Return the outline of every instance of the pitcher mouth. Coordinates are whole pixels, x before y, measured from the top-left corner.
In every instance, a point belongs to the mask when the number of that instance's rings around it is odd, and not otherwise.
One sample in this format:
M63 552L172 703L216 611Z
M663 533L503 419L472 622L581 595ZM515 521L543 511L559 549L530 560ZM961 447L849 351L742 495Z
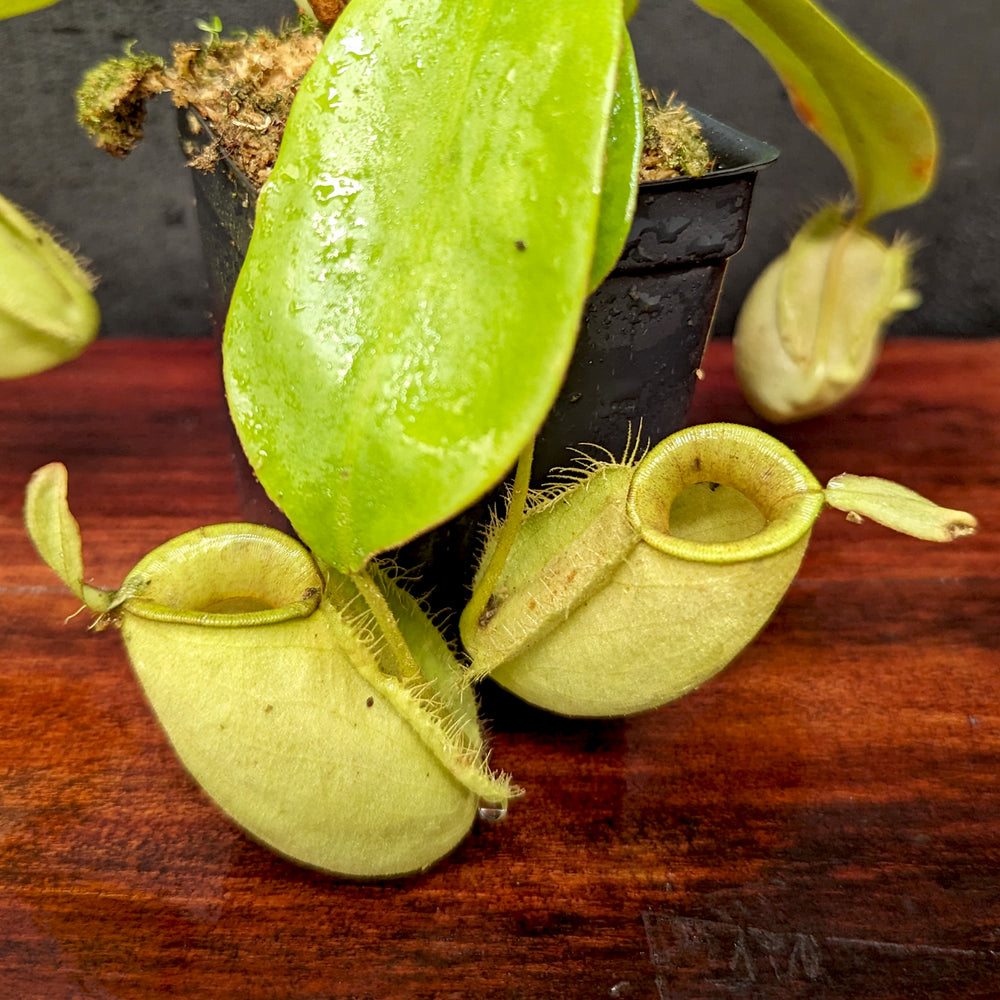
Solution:
M765 432L741 425L717 423L686 428L667 438L649 452L638 465L630 486L626 506L630 521L645 542L661 552L691 561L718 564L743 562L768 556L788 548L807 534L824 506L824 493L819 482L791 450Z
M250 524L217 524L183 534L150 553L132 570L121 589L136 593L123 604L126 612L149 620L227 628L266 625L309 616L318 606L323 590L323 579L308 551L288 536L271 528Z

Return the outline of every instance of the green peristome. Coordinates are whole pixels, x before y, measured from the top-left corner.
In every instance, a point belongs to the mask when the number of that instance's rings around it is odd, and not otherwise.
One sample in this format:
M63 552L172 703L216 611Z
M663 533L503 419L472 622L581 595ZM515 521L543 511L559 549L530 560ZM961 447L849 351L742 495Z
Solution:
M512 793L508 782L488 771L473 695L462 682L463 670L417 603L385 577L377 582L421 671L418 677L403 678L351 579L331 571L324 574L303 547L282 533L256 525L223 523L180 535L146 555L102 605L120 626L132 665L154 712L184 766L215 803L249 834L282 855L310 867L355 877L386 877L424 869L453 848L468 832L480 801L503 804ZM82 574L78 528L65 506L64 473L47 466L32 479L26 503L28 529L43 558L75 589Z
M843 164L855 189L855 216L862 222L922 200L933 183L939 153L935 122L925 102L913 88L865 48L811 0L694 0L699 6L730 23L750 41L771 64L783 82L799 117L825 141Z
M899 312L916 307L920 299L910 286L912 248L905 240L888 243L853 221L845 221L836 207L827 207L807 221L792 240L787 251L769 265L755 283L742 306L734 332L734 362L741 389L753 408L772 422L787 422L807 418L830 409L856 391L867 379L877 363L886 329Z
M471 676L491 678L526 701L562 715L588 717L625 715L659 706L695 688L725 667L765 625L794 577L827 494L800 460L781 443L756 429L727 424L710 424L683 430L661 442L636 465L599 464L576 485L540 499L528 513L485 612L477 623L463 622L463 641L472 658ZM897 529L917 534L912 491L882 487L864 511ZM921 500L920 528L932 520L973 528L975 520ZM873 490L834 483L830 488L847 502Z
M58 0L0 0L0 20L2 20L37 10L54 4Z
M573 348L589 284L598 215L606 136L624 29L620 0L597 0L582 13L576 0L507 3L392 0L353 0L332 30L296 97L276 166L259 199L256 226L226 324L224 370L230 409L246 453L262 484L312 550L341 571L357 570L369 558L451 517L499 480L543 420L557 392Z
M12 203L0 196L0 318L0 378L18 378L42 372L77 356L96 337L100 321L99 309L91 292L93 281L72 255L47 232L33 222Z

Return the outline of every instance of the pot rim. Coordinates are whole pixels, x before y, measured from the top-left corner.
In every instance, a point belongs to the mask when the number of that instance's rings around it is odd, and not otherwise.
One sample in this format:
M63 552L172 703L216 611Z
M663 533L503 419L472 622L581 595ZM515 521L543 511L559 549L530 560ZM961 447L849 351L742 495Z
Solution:
M658 191L666 188L681 189L688 187L709 185L756 173L776 161L780 154L779 149L767 141L757 138L689 105L685 105L686 110L699 122L710 152L719 160L721 165L700 177L684 176L641 182L639 186L641 191Z

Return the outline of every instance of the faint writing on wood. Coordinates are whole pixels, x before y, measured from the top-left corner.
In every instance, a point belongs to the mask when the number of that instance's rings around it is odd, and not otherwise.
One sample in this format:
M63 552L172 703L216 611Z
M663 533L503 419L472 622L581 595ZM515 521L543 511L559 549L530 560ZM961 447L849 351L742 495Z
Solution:
M886 996L885 990L930 990L928 997L948 996L948 990L996 982L1000 972L1000 952L888 942L872 939L825 937L803 932L779 932L752 926L665 913L647 912L642 915L661 1000L720 997L777 1000L836 1000Z

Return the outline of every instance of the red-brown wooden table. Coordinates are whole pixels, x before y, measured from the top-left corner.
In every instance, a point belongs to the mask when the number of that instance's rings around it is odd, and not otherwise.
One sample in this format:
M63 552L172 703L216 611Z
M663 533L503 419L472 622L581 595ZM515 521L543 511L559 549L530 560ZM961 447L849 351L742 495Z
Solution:
M82 525L88 569L96 583L112 587L148 549L185 529L238 516L215 357L206 342L108 341L58 371L0 386L0 981L0 998L331 1000L698 998L997 997L1000 987L1000 343L890 342L874 381L836 414L777 431L823 480L844 470L885 475L981 517L981 533L949 547L924 544L826 512L796 582L761 638L720 676L679 702L628 720L581 722L552 719L487 689L495 761L528 790L502 824L479 824L458 851L424 875L393 883L351 883L293 867L242 836L207 802L178 765L142 698L115 633L88 631L75 601L36 559L20 525L21 496L30 471L56 458L69 466L71 503ZM755 422L733 386L728 345L714 344L691 419Z

